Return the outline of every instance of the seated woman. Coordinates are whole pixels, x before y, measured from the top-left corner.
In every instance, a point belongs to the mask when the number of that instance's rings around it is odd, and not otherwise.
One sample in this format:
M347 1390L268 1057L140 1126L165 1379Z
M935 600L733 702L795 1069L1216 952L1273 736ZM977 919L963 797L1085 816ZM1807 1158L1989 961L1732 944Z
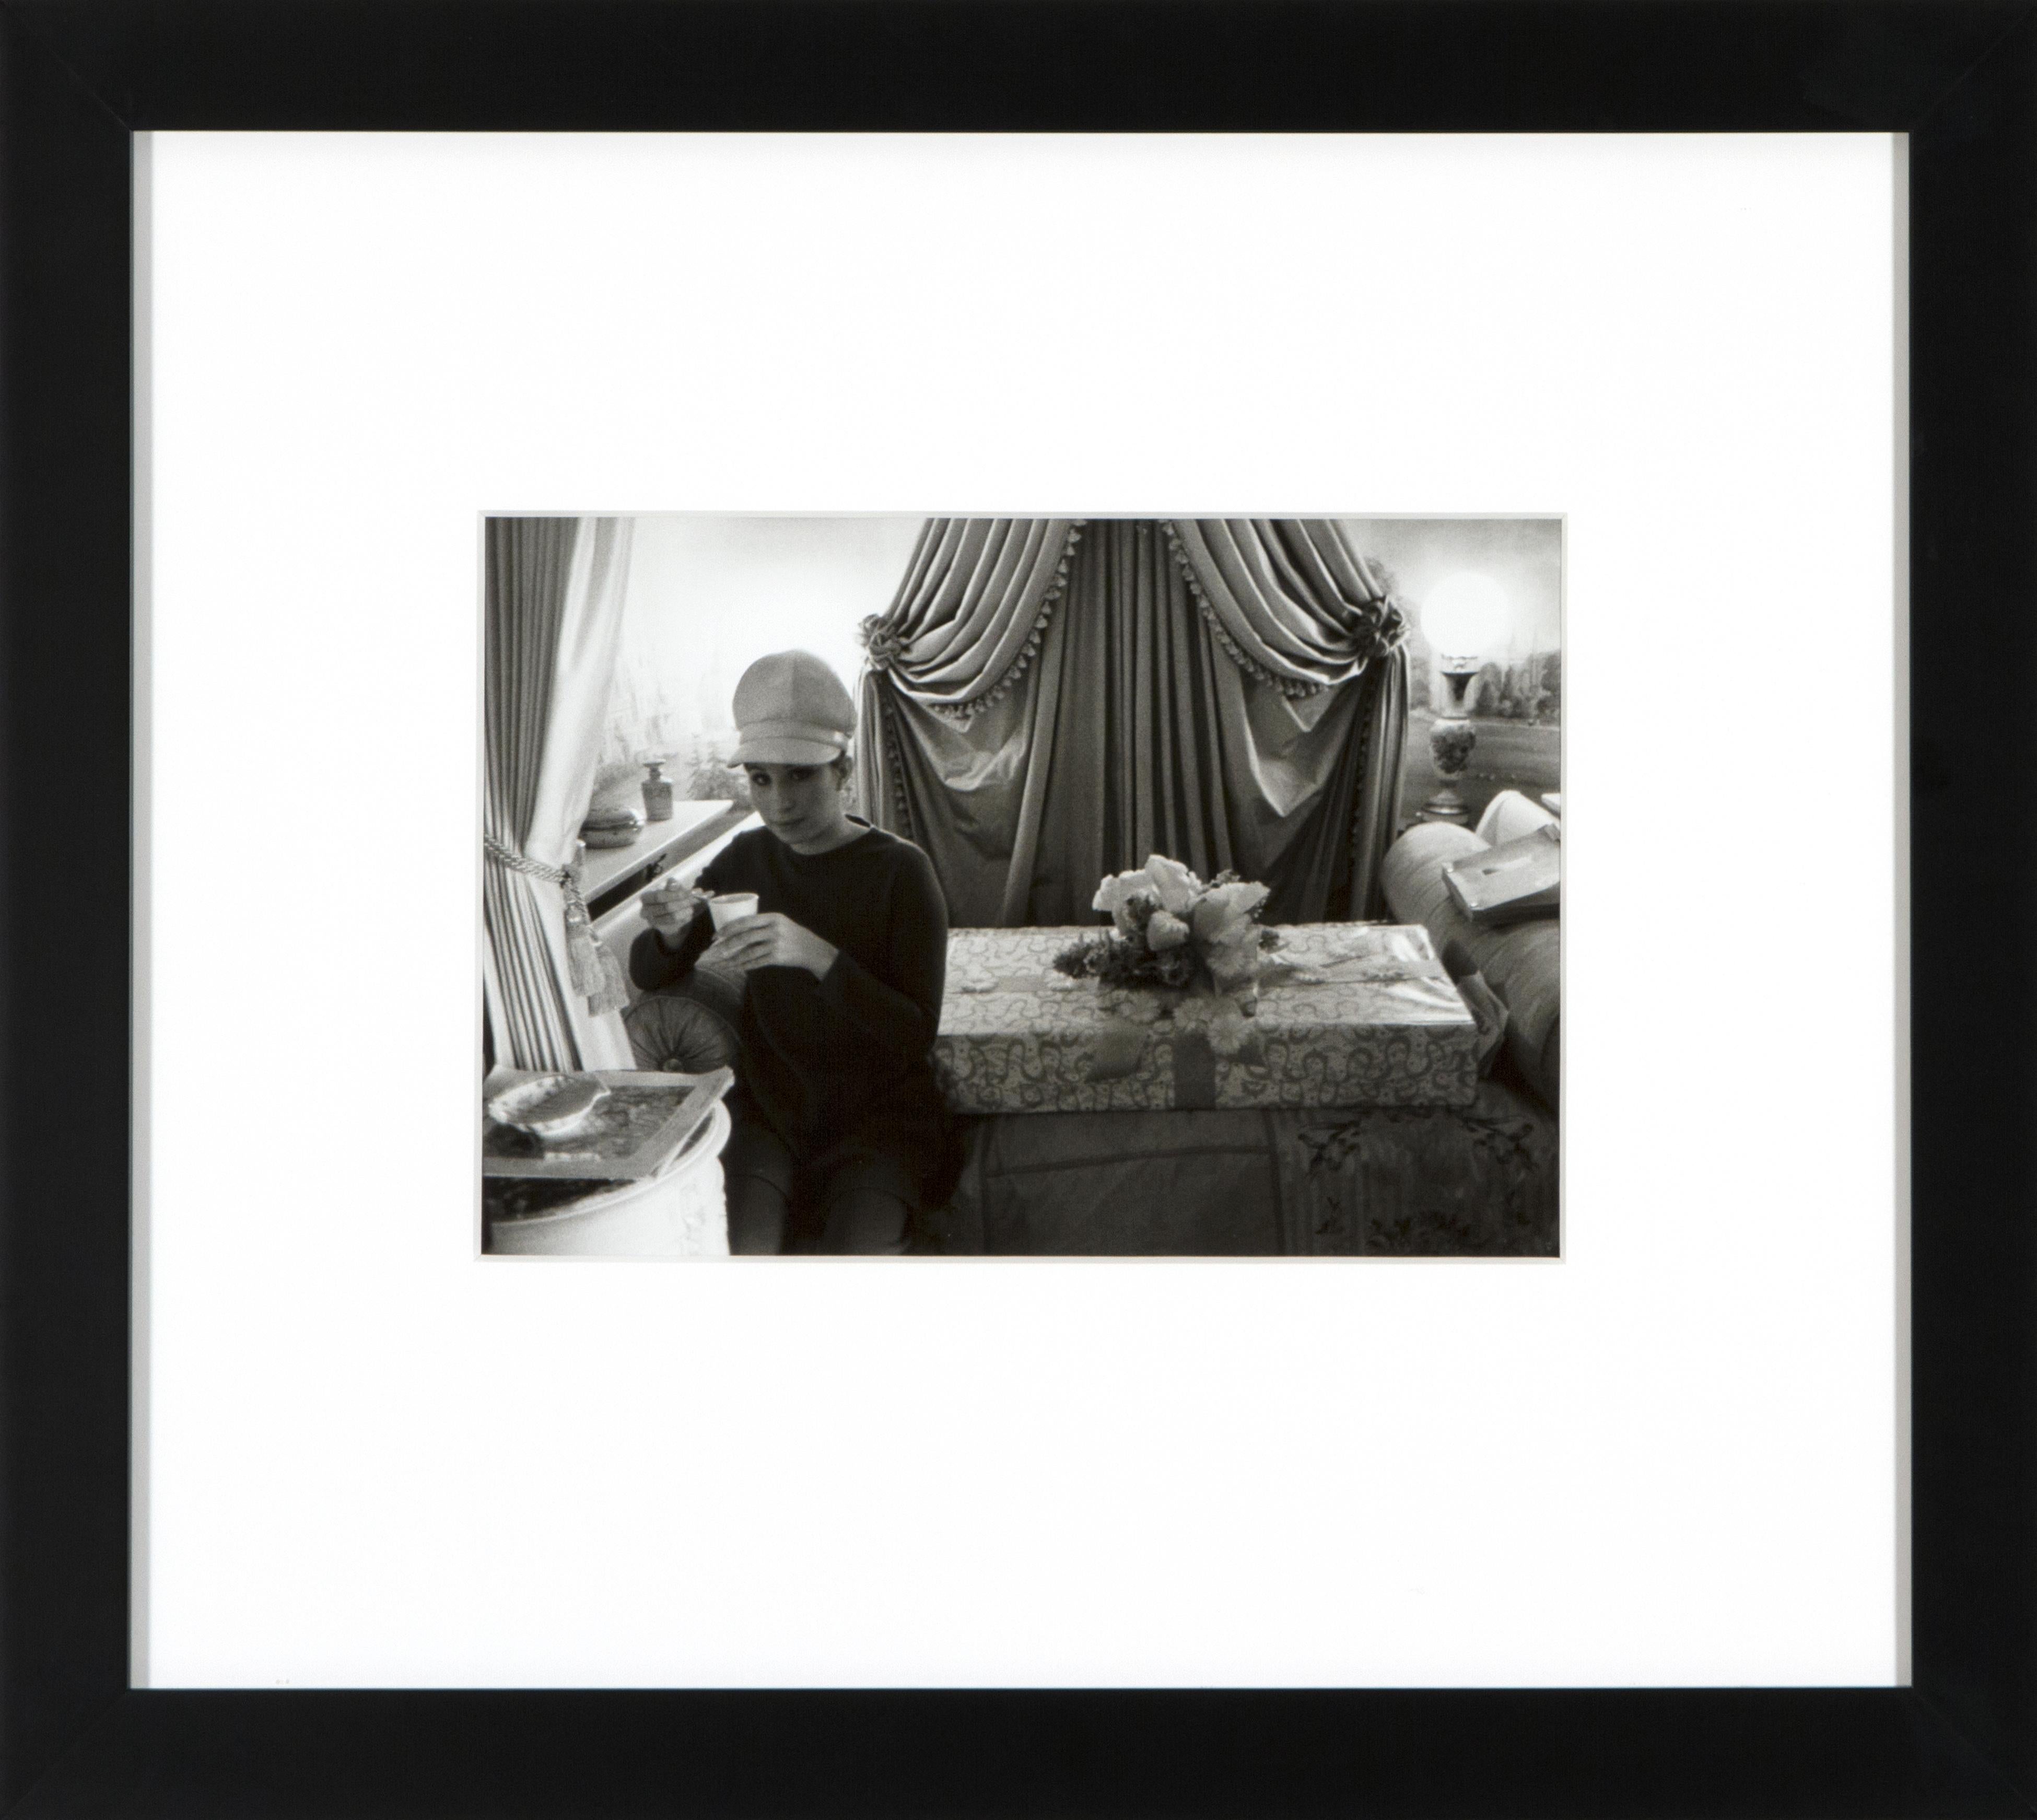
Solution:
M715 928L704 896L675 886L642 900L648 929L632 946L630 973L639 988L654 992L681 985L697 967L743 976L732 1133L723 1156L731 1251L902 1251L916 1214L943 1205L957 1172L952 1126L934 1078L931 1061L944 985L948 928L944 903L930 862L920 849L846 812L853 709L845 687L819 657L791 651L761 659L743 675L734 695L738 751L763 828L739 835L700 875L699 887L709 895L756 893L757 910Z

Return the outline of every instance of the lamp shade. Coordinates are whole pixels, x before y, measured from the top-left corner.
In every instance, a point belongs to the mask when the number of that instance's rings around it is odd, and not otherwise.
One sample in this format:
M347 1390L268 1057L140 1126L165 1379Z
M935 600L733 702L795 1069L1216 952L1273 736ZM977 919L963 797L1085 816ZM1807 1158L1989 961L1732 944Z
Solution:
M1446 668L1454 662L1470 666L1500 643L1507 630L1508 607L1505 592L1487 576L1475 571L1461 571L1449 576L1427 592L1419 613L1424 638Z

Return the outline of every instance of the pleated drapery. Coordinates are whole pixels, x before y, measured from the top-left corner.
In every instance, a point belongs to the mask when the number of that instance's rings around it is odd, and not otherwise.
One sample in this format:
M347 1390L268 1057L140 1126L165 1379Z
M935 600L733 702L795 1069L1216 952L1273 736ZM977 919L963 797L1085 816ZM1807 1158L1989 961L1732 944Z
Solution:
M1407 694L1400 614L1334 524L1295 521L1090 521L977 522L974 536L953 520L931 524L893 612L867 626L858 759L865 812L928 849L958 926L1087 923L1098 880L1164 852L1207 876L1230 867L1272 887L1268 916L1287 922L1378 914L1379 865L1390 838L1403 763ZM947 597L970 607L925 611L938 551L973 552L969 571L1006 577L1002 587L947 585Z
M1069 551L1080 533L1077 521L1062 520L935 520L925 524L894 602L885 615L864 620L861 631L872 665L885 668L897 690L920 704L965 717L1007 692L1034 653L1068 574Z
M614 519L515 518L489 520L486 527L485 713L487 844L542 868L566 868L576 860L578 828L588 808L620 630L631 539L629 522ZM632 1051L618 1015L575 989L567 925L568 896L561 885L491 858L484 865L485 978L497 1061L517 1068L569 1069L632 1067Z
M1351 680L1376 656L1400 645L1406 634L1402 615L1339 525L1330 520L1212 519L1169 521L1165 528L1183 563L1192 589L1224 649L1254 678L1290 695L1300 696Z

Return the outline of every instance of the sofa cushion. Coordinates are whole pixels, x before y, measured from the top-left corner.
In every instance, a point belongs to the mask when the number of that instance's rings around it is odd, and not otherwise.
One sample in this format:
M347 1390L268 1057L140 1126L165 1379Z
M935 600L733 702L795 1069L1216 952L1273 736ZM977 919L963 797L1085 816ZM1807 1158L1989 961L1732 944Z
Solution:
M1453 975L1476 969L1508 1008L1507 1048L1522 1076L1553 1111L1558 1106L1560 1046L1560 919L1553 916L1497 929L1480 927L1457 908L1442 878L1444 866L1485 847L1476 834L1458 825L1439 823L1415 824L1388 852L1383 869L1384 895L1396 921L1424 925Z
M1558 820L1548 809L1518 791L1506 790L1497 793L1489 803L1476 829L1478 838L1489 846L1499 846L1536 832Z

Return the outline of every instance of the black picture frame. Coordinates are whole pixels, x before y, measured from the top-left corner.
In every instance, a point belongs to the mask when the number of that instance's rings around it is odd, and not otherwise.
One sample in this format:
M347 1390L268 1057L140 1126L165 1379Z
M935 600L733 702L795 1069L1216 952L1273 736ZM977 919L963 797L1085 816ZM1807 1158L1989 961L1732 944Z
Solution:
M4 0L0 31L0 846L6 868L4 1200L0 1235L0 1811L24 1815L1035 1814L1990 1815L2028 1813L2037 1792L2037 1239L2031 1182L2037 941L2026 889L2037 803L2028 700L1988 685L2037 672L2037 29L2028 0ZM128 853L116 834L130 808L130 133L212 129L1908 132L1910 236L1913 1683L1906 1689L1427 1692L168 1693L129 1690L129 1154L106 1135L129 1102Z

